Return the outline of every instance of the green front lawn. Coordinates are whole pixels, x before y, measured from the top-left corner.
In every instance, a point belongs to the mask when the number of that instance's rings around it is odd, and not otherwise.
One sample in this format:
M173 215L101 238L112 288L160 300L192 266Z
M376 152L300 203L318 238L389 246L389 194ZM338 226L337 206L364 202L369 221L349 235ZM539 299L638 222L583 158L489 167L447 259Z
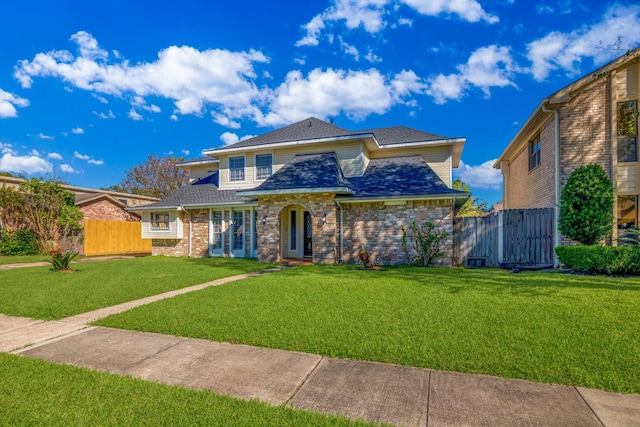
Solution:
M58 426L104 426L108 425L135 426L145 425L154 426L354 426L370 425L363 422L353 422L343 417L324 415L280 406L274 407L264 402L240 400L206 391L199 391L176 387L69 366L57 365L38 360L0 353L0 424L10 426L31 426L35 425Z
M46 255L27 255L23 256L0 256L0 265L25 263L42 262L42 261L46 262L50 260L50 257Z
M21 316L48 320L57 319L141 298L222 278L272 267L252 260L224 259L218 258L195 259L168 257L146 257L142 258L90 262L72 264L75 273L51 272L48 267L31 267L0 271L0 313L15 316Z
M569 275L555 272L530 272L515 274L495 269L479 270L394 268L383 271L365 271L346 266L310 266L291 269L185 295L144 306L95 322L100 325L314 353L334 357L376 361L453 371L494 375L543 382L576 385L621 392L640 392L640 278L617 278Z

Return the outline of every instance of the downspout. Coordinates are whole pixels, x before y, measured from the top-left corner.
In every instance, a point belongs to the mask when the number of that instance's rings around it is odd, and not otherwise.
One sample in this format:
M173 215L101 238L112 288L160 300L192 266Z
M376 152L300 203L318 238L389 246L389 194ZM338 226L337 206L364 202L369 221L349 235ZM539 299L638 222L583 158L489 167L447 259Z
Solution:
M340 211L339 226L339 250L340 252L338 262L341 263L343 262L343 208L339 201L336 199L334 199L335 203L339 207Z
M554 214L555 218L554 225L554 247L560 246L559 220L560 206L561 201L560 200L560 144L559 111L547 108L544 101L541 108L544 113L554 113L554 119L555 142L554 146L555 164L554 170L555 176L555 201ZM560 265L554 250L554 267L556 268Z

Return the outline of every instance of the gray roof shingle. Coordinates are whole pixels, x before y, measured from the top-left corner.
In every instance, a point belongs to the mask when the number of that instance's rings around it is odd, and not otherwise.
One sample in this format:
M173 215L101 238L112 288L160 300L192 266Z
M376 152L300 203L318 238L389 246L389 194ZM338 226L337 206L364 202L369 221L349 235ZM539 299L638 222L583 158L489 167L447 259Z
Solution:
M252 190L248 190L249 193L256 192L266 192L296 189L330 189L343 188L348 191L348 183L344 176L336 155L333 151L329 153L321 153L298 155L295 156L292 161L285 165L267 179L264 183Z
M466 193L450 189L425 161L420 155L392 158L374 159L370 160L369 164L363 176L349 178L349 183L355 191L352 197L393 197L454 194L460 193L461 195Z
M223 204L236 203L241 204L247 202L247 198L243 197L237 196L235 190L222 190L218 189L218 185L219 173L217 172L178 189L177 191L158 202L152 204L141 206L138 210L143 210L167 207L213 204Z
M426 132L403 126L395 126L393 127L379 128L361 131L357 133L373 133L375 137L381 145L390 145L415 142L424 142L450 139L450 138Z

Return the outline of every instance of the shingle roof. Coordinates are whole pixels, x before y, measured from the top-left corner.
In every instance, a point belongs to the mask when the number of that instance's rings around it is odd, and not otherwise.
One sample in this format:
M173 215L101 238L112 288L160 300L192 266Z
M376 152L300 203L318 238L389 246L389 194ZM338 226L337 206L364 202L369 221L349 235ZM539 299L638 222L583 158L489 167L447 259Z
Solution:
M292 161L285 165L254 190L248 190L249 193L258 192L269 192L296 189L311 189L315 190L324 189L334 189L341 188L349 192L348 183L344 176L335 153L321 153L298 155L295 156Z
M375 137L381 145L389 145L416 142L421 142L441 140L449 139L450 138L402 126L396 126L392 127L380 128L360 131L357 133L373 133Z
M326 138L349 135L353 134L353 132L339 127L316 118L311 117L307 119L261 135L227 146L223 147L225 149L264 145L274 143L297 141Z
M213 204L246 203L247 198L237 196L235 190L218 190L218 184L219 174L217 172L210 175L183 187L179 188L176 192L156 203L142 206L130 210L143 210L167 207Z
M369 164L363 176L349 178L349 183L355 191L352 197L389 197L435 195L453 194L460 193L461 195L466 193L450 189L425 161L420 155L370 160Z

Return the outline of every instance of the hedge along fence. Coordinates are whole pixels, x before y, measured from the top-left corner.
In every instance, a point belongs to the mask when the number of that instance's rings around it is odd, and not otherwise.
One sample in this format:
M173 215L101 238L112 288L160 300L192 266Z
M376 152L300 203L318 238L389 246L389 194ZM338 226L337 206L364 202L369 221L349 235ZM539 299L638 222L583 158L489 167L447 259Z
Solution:
M577 246L564 246L556 247L555 251L560 262L570 268L575 270L599 274L620 275L640 275L640 246L588 246L581 245Z

